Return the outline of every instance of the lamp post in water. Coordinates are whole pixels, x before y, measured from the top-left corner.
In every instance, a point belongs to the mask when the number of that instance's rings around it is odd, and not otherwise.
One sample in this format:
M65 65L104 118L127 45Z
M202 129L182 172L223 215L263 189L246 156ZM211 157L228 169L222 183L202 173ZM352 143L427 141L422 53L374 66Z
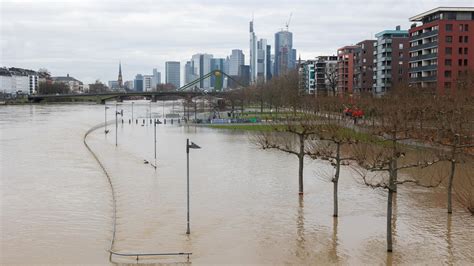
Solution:
M133 110L134 106L134 102L132 102L131 105L132 106L131 111L131 115L132 125L133 125L134 118L133 115L134 108Z
M118 115L121 114L119 115L123 116L123 111L122 109L119 113L117 109L117 105L116 103L115 118L116 127L115 134L115 144L117 147L118 143Z
M157 120L153 120L154 126L154 167L156 171L157 165L156 163L157 159L157 141L156 132L157 124L159 124L161 123Z
M189 143L189 139L187 139L186 142L187 163L187 229L186 234L190 234L190 196L189 177L189 149L198 149L202 148L193 142L192 141L190 145Z
M105 120L104 118L105 127L104 131L106 135L108 133L107 126L107 109L108 109L110 108L105 105L104 112L105 110Z

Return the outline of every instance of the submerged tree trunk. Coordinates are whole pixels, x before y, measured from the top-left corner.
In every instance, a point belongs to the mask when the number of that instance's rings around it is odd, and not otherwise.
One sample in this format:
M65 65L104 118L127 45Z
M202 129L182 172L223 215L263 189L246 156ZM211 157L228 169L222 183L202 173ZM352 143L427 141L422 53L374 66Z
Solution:
M336 142L336 172L333 180L334 192L333 190L334 196L333 194L334 200L334 204L333 217L337 217L338 215L338 181L340 173L340 145L342 145L338 142L337 144Z
M451 172L449 177L448 186L448 213L451 214L452 212L452 193L453 181L455 173L455 169L456 163L454 159L452 159L451 162Z
M395 182L393 178L394 176L394 171L395 171L393 162L391 162L389 166L389 181L388 190L387 211L387 252L391 252L393 251L392 240L392 220L393 200L394 186Z
M304 137L301 133L301 135L299 135L300 146L299 155L298 153L299 165L299 194L302 195L303 195L303 176L304 158Z
M388 191L387 211L387 250L388 252L392 252L393 249L392 244L392 208L393 192L391 188L389 188Z

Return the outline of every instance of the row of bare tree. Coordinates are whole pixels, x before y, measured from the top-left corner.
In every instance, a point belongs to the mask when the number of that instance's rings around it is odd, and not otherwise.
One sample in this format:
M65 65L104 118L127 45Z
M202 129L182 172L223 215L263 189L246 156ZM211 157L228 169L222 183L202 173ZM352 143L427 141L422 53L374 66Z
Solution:
M382 97L374 97L370 95L310 96L304 95L299 87L297 75L291 74L276 78L266 84L259 84L245 91L235 92L231 99L247 105L260 105L262 113L264 107L276 110L286 110L280 114L280 120L271 122L272 131L260 132L254 135L254 142L263 149L274 149L296 155L298 159L299 194L303 196L304 186L303 170L305 157L329 161L335 168L335 174L330 179L334 185L334 216L338 217L338 185L342 166L346 165L361 177L360 182L372 188L381 188L387 190L387 251L392 252L392 201L399 185L408 184L430 188L445 184L447 188L447 213L452 214L453 188L458 199L470 212L474 214L474 171L468 171L474 164L474 83L472 78L463 83L450 95L440 95L421 89L409 87L396 88ZM346 116L343 111L348 108L358 108L364 111L364 117L359 119ZM427 171L433 168L437 171Z

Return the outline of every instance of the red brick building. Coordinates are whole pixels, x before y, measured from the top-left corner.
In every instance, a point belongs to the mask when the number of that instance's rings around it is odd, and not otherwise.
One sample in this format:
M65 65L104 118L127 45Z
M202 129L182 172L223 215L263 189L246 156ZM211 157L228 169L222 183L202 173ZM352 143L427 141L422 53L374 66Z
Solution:
M415 22L409 31L410 45L409 51L410 53L409 66L410 84L416 86L427 87L431 87L441 93L447 93L456 86L456 80L474 69L474 7L440 7L412 17L411 16L410 21Z
M352 93L354 88L354 71L355 53L359 46L346 46L339 49L337 54L338 60L337 66L338 74L338 80L337 89L338 93Z

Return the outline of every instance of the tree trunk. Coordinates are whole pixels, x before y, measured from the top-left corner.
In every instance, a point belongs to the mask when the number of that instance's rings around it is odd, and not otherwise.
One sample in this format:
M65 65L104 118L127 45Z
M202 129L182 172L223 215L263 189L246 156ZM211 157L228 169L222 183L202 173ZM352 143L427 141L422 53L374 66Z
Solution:
M397 170L398 164L398 158L394 158L393 161L392 171L391 171L393 183L393 192L396 193L397 193L397 184L396 184L398 176L398 168Z
M300 145L300 150L298 155L299 163L299 194L302 195L303 195L303 176L304 158L304 137L301 133L301 135L299 135Z
M335 176L333 180L334 192L333 190L334 196L333 194L334 200L334 204L333 217L338 217L338 181L340 173L340 145L342 145L338 142L337 144L336 142L336 171Z
M452 212L452 191L453 181L455 173L455 169L456 163L454 159L452 159L451 162L451 171L448 183L448 213L451 214Z
M393 249L392 244L392 209L393 191L389 187L388 192L387 212L387 252L392 252Z

